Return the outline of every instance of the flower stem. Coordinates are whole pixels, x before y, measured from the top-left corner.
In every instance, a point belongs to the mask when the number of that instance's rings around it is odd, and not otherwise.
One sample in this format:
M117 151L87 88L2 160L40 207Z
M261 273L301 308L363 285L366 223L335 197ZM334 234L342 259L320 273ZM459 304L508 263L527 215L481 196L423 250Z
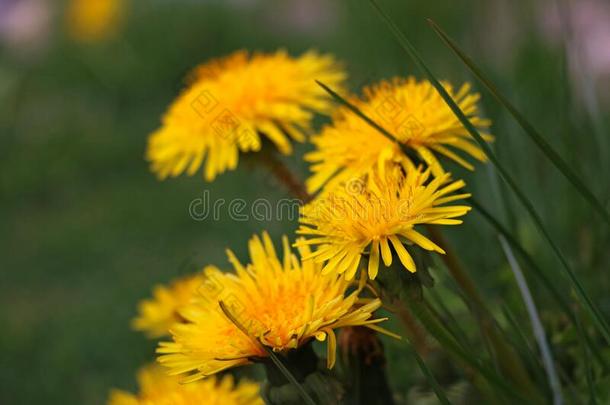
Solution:
M414 348L419 355L425 358L430 350L427 344L427 336L425 332L416 321L413 316L413 315L408 307L404 305L398 305L397 309L397 313L405 327L409 335L409 339Z
M311 343L295 350L291 350L283 355L276 355L281 358L284 365L291 373L299 383L303 382L307 376L317 370L318 359L312 347ZM265 368L267 379L272 386L282 386L290 383L283 373L279 371L273 362L268 358L263 361Z
M260 152L253 154L256 162L259 163L267 169L287 190L291 194L298 199L304 204L310 201L312 197L307 191L304 185L285 163L281 160L276 151L267 145L264 145Z
M339 346L342 356L347 390L345 404L364 405L390 405L394 404L393 396L387 380L386 361L383 345L376 332L366 327L357 326L343 329L339 337Z

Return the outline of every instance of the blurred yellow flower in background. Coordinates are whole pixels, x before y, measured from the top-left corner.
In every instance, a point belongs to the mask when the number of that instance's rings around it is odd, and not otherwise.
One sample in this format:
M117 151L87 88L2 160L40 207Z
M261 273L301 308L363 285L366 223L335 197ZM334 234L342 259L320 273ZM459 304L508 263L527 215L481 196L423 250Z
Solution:
M173 342L161 342L158 350L160 362L170 369L171 374L190 373L186 381L193 381L231 367L247 364L254 360L268 356L266 348L281 353L300 347L315 338L321 341L328 339L327 350L327 366L332 367L335 361L336 341L334 330L346 326L365 325L376 330L386 332L374 324L386 319L372 319L374 311L382 305L380 299L359 299L360 288L347 293L351 283L335 274L322 275L318 264L312 261L303 262L291 251L287 237L283 238L284 257L280 262L267 232L262 234L262 239L255 235L249 242L251 263L244 267L232 252L228 251L229 258L237 273L225 273L212 269L206 271L207 282L199 292L199 298L180 312L188 323L177 324L172 328ZM310 255L308 247L299 248L301 256Z
M428 81L417 81L412 77L384 81L366 88L362 99L354 98L349 100L365 114L392 134L398 142L394 142L369 125L345 107L339 108L334 115L332 124L325 126L320 133L310 138L316 149L304 156L311 164L312 175L307 181L308 192L312 193L324 187L329 190L341 183L363 175L384 162L396 162L404 164L409 158L401 148L409 148L430 167L434 176L442 176L445 171L435 154L440 154L471 170L473 166L455 151L463 152L480 161L485 161L485 156L477 144L433 87ZM484 131L490 126L490 121L480 117L477 105L479 94L470 92L470 84L464 84L456 92L448 82L441 82L475 127L482 131L483 138L490 142L493 138Z
M302 208L301 225L297 233L308 237L297 242L296 246L318 245L317 251L303 257L319 263L326 262L322 274L344 274L346 279L353 279L358 269L362 256L368 252L368 277L373 280L378 274L380 256L387 267L392 264L391 243L403 266L412 273L416 271L415 262L403 244L403 239L427 250L444 254L443 250L413 228L417 225L423 224L438 225L454 225L463 222L455 218L465 215L470 210L468 206L444 204L471 196L467 194L450 194L466 185L463 181L450 181L450 174L446 173L439 177L430 177L431 170L413 169L405 173L400 166L374 173L368 179L356 179L357 188L351 182L344 187L338 187L326 195L320 197Z
M76 40L84 42L91 42L102 41L110 37L116 33L120 25L125 12L125 0L70 0L67 7L66 14L66 21L69 34Z
M263 405L263 401L259 395L259 386L255 383L243 380L235 384L232 376L228 375L218 379L214 377L192 384L185 385L180 383L177 377L168 375L159 365L154 364L142 368L137 375L139 390L138 394L134 394L121 390L112 390L108 400L108 405L191 405L195 404L218 405Z
M271 141L282 154L289 154L292 150L291 139L303 142L315 112L330 113L331 104L326 93L315 83L316 79L340 87L347 76L332 56L319 54L311 51L294 58L283 51L267 54L238 51L231 55L199 66L189 76L189 85L173 103L162 119L162 126L150 136L146 156L151 165L151 169L161 179L186 173L193 176L205 162L204 176L207 181L211 181L218 175L237 166L239 152L258 151L261 147L261 136Z
M204 281L203 273L194 274L171 282L168 286L162 285L155 286L153 290L153 298L142 300L138 306L138 316L132 320L132 327L136 330L144 332L150 337L153 338L169 335L169 329L174 323L183 321L179 314L179 309L190 302L196 291Z

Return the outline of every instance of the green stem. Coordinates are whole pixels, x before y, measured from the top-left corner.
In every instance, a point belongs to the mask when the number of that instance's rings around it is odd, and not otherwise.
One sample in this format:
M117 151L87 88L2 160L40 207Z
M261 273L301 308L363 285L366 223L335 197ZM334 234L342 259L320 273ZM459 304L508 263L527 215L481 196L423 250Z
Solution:
M260 152L254 154L253 158L255 162L260 164L266 168L287 190L290 194L299 199L304 204L311 200L311 198L303 184L284 162L281 160L276 151L265 145Z

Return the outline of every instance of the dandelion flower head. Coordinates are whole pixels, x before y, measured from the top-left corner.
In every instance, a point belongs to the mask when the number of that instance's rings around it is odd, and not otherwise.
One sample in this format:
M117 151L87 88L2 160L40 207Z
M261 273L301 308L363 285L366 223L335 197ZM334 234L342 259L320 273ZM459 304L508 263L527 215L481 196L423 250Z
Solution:
M282 261L277 257L274 246L267 233L263 233L262 238L255 236L249 241L250 264L243 266L230 250L228 254L236 273L222 273L218 271L208 271L206 288L200 290L199 299L180 311L188 323L177 324L172 328L173 342L162 342L158 350L160 363L169 368L172 374L190 374L185 381L192 381L232 367L243 365L268 356L268 349L280 353L299 348L314 338L321 341L327 340L327 366L332 367L335 361L336 341L334 330L346 326L364 325L382 331L376 324L385 319L373 319L373 312L381 306L380 299L359 299L360 289L348 291L352 283L334 274L321 275L319 264L312 261L303 262L291 251L287 238L283 238L284 255ZM299 249L301 256L311 254L307 246Z
M471 170L474 166L459 154L465 154L484 162L485 156L471 136L434 88L429 81L418 81L412 77L384 81L364 89L363 99L353 98L352 103L396 138L396 143L343 106L335 112L333 123L324 127L320 133L311 139L315 149L304 157L311 163L312 176L307 180L308 191L312 193L324 187L327 191L350 179L364 175L377 166L387 162L399 163L403 165L414 164L403 150L408 148L430 167L434 176L441 176L446 172L436 156L442 155ZM470 84L463 84L457 91L447 82L442 82L443 86L474 125L482 132L482 136L489 142L492 138L486 131L491 121L480 117L477 105L479 94L470 92Z
M195 404L218 405L264 405L259 393L259 386L255 383L243 380L236 384L230 374L220 378L211 378L188 385L181 384L178 377L168 375L161 366L154 364L142 368L138 373L138 378L139 391L137 395L121 390L112 390L108 400L108 405L191 405Z
M470 206L447 204L468 197L469 193L451 194L465 185L463 181L451 181L449 172L437 177L431 176L431 169L418 169L405 172L399 166L391 170L376 172L368 178L361 181L362 187L339 187L303 207L298 234L303 235L307 238L297 242L297 246L317 245L317 250L304 258L320 263L325 262L322 274L344 274L347 279L352 279L357 272L363 255L368 255L368 278L373 279L378 275L380 256L385 266L391 266L393 259L392 247L404 268L411 272L416 272L415 262L404 244L415 244L426 250L444 254L444 250L415 229L419 225L455 225L463 222L458 218L469 212Z
M178 311L191 301L197 289L203 284L204 280L203 273L187 276L176 280L167 286L163 285L157 285L153 290L153 298L142 300L138 306L138 316L132 320L132 328L146 333L149 337L154 338L169 335L169 329L174 323L183 321Z
M239 152L258 151L261 147L262 136L272 142L282 154L290 154L292 150L291 139L303 142L315 112L330 113L331 104L326 93L316 84L315 80L327 81L335 86L341 86L346 75L333 57L310 51L298 57L292 57L283 51L268 54L239 51L231 55L202 65L191 73L188 86L173 103L162 119L162 126L149 137L147 159L151 165L151 169L161 179L177 176L185 172L192 176L204 165L204 178L210 182L219 174L237 167Z

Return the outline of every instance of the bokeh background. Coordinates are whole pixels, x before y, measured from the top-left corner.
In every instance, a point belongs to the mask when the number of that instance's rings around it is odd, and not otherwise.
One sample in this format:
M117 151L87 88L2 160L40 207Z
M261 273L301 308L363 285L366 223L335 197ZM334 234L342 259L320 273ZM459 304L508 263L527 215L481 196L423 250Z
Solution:
M206 184L200 176L159 182L149 172L143 157L148 134L158 126L161 114L181 88L184 75L197 64L239 49L271 51L283 47L294 55L311 48L334 53L350 71L349 87L355 92L369 82L399 74L421 76L365 0L216 0L116 0L116 9L78 16L78 1L32 0L0 0L0 404L104 403L109 387L134 388L134 370L151 359L155 344L129 328L138 300L148 296L153 285L199 269L207 263L226 265L224 249L229 246L244 257L248 236L265 228L276 238L295 229L295 221L232 221L225 212L218 221L196 221L189 216L188 205L207 190L212 198L279 199L287 194L264 170L243 162L237 170L220 176L214 183ZM403 1L382 0L383 4L439 76L456 82L473 81L464 65L443 45L425 21L432 17L458 42L518 106L606 204L609 196L610 36L610 4L602 0L535 0ZM494 122L495 150L530 197L586 287L605 313L610 313L609 240L602 223L486 91L475 83L483 95L482 108ZM518 316L526 317L512 276L493 231L473 212L462 227L449 233L470 273L498 311L511 302ZM494 213L503 218L541 265L565 288L558 265L516 202L502 186L492 168L481 165L475 174L455 169ZM401 349L400 342L386 341L392 386L407 398L421 377L412 359ZM302 179L308 170L299 158L308 146L303 144L286 161ZM553 307L545 304L547 298L534 283L532 289L543 314L552 319ZM434 273L441 294L456 290L440 271ZM454 293L446 299L458 318L467 311Z

